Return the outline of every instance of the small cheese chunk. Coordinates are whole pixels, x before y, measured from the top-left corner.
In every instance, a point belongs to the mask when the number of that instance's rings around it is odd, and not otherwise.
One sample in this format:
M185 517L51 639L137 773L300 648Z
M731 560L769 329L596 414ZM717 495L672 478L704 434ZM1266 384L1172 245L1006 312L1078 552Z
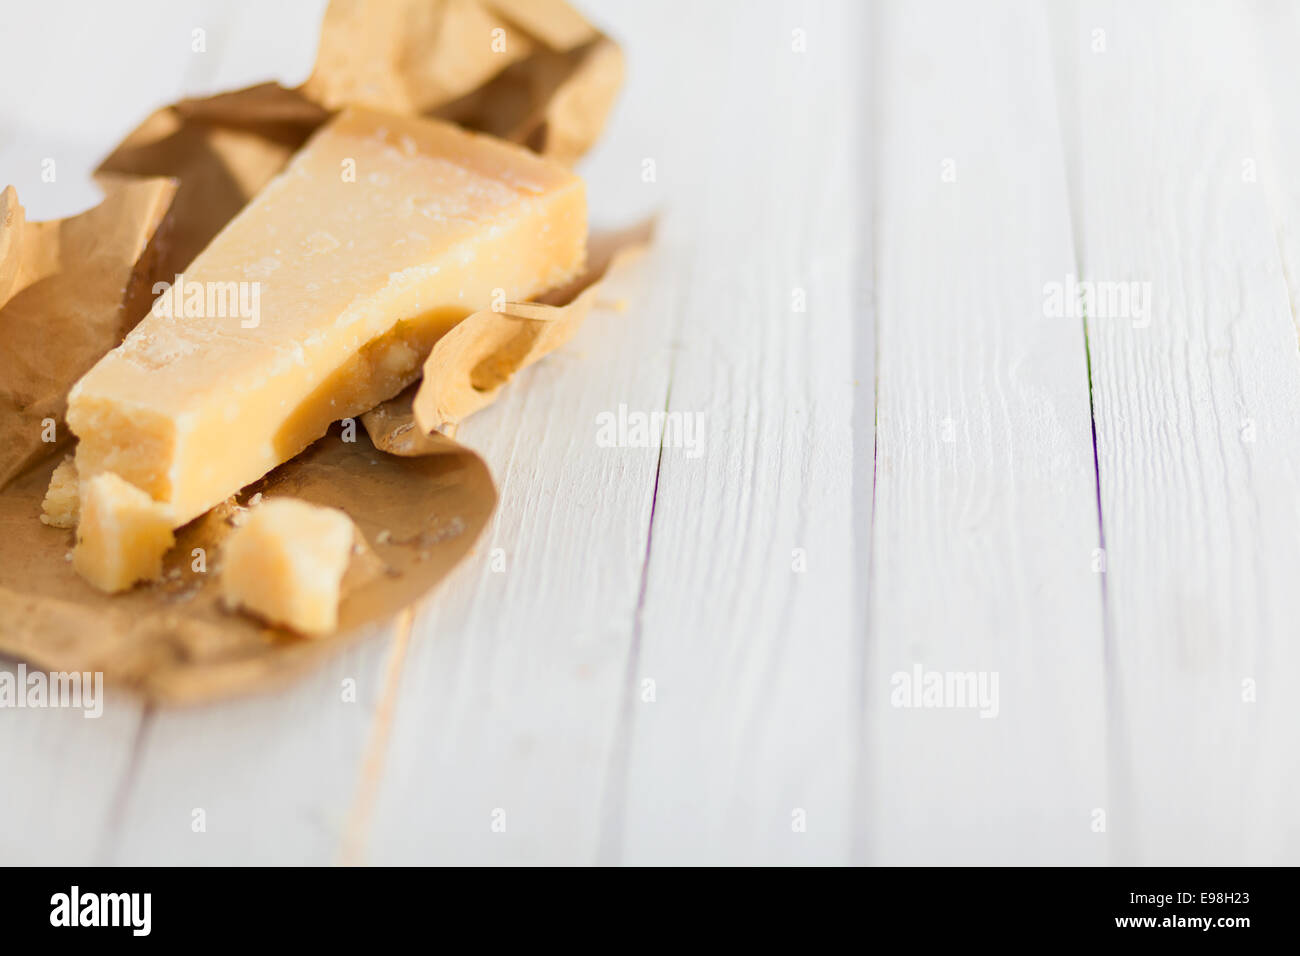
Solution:
M352 108L329 122L209 245L131 333L72 388L67 421L78 438L77 463L83 477L110 470L171 507L179 523L189 521L300 452L337 420L361 414L416 380L434 342L461 319L502 299L522 301L561 284L580 271L585 261L586 211L584 185L572 172L513 145L433 120Z
M113 473L101 473L81 483L77 543L73 553L73 567L94 587L109 593L127 589L137 581L154 579L160 576L163 556L174 542L172 515L168 509Z
M243 608L271 622L308 635L328 634L336 628L343 581L353 552L354 526L350 518L340 510L312 505L297 499L283 498L266 501L250 511L246 521L232 533L223 550L221 585L223 597L228 606Z
M40 519L43 523L56 528L71 529L77 526L79 507L79 492L75 460L70 455L55 468L42 504L42 512Z

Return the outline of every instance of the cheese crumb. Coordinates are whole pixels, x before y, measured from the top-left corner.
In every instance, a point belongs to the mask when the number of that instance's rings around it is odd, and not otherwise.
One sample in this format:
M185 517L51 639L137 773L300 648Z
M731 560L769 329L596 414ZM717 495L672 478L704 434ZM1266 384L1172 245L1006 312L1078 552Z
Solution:
M55 468L42 504L42 513L39 519L47 525L58 528L69 529L76 527L79 511L79 498L77 473L73 456L69 455Z
M80 486L80 518L72 561L78 573L99 590L111 593L128 589L137 581L156 579L161 573L163 556L174 542L172 513L168 507L153 500L149 495L110 472L101 472Z
M355 530L352 521L344 512L289 498L276 498L247 513L246 521L232 533L222 553L221 589L224 602L306 635L325 635L336 629L343 578L352 554Z

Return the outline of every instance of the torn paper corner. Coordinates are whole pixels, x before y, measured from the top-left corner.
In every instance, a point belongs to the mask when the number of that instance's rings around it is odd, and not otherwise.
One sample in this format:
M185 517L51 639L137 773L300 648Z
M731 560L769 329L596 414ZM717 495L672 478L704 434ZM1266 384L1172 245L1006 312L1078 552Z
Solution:
M463 320L435 344L424 366L423 375L411 407L420 436L442 431L495 401L503 388L516 373L568 342L597 302L601 284L615 272L630 265L646 247L653 232L653 220L618 232L592 236L589 246L587 271L573 282L544 296L540 302L507 303L503 311L482 310Z
M151 305L153 283L164 276L159 267L169 241L169 213L177 185L171 178L153 178L113 184L99 206L65 220L29 222L11 186L0 195L0 489L25 469L63 447L68 434L63 418L68 390L104 353L115 347Z
M564 0L486 0L486 5L525 31L537 41L558 52L565 52L596 39L600 34L586 19Z
M406 113L426 113L481 86L506 67L532 54L538 46L526 29L515 29L486 2L429 3L425 0L333 0L325 15L315 67L301 91L307 98L331 111L353 104Z
M382 403L360 417L374 446L388 453L403 457L412 457L460 451L461 447L454 440L454 426L427 433L419 428L414 415L413 404L419 386L416 382L394 398Z

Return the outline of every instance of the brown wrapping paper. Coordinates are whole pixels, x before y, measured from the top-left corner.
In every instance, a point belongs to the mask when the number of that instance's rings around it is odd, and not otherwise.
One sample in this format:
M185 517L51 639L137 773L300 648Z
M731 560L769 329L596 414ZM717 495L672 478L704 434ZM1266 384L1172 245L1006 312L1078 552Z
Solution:
M96 671L157 701L189 702L276 684L366 632L432 590L471 550L495 508L496 492L484 462L453 440L456 422L491 402L513 374L566 342L597 303L600 280L628 263L649 237L649 226L591 238L588 272L538 303L508 303L505 312L472 315L435 346L422 381L354 421L337 424L308 450L179 531L160 580L111 597L92 589L70 567L76 533L40 523L41 500L65 448L62 416L69 387L146 312L154 282L180 271L337 107L352 100L456 118L571 161L596 137L622 75L618 49L559 0L335 0L326 17L318 63L309 82L294 91L270 84L168 107L148 118L101 166L99 177L109 195L99 207L65 222L27 223L11 189L0 199L0 651L55 671ZM358 547L347 575L338 631L326 638L304 638L224 607L218 597L222 543L257 495L295 497L348 512L358 529ZM482 54L497 27L506 29L505 51ZM58 442L42 441L41 422L56 419Z
M486 310L469 315L436 343L424 365L423 377L413 398L414 431L421 434L445 430L494 401L514 374L569 341L596 303L601 280L613 269L630 264L649 242L654 226L649 222L622 231L593 236L589 241L587 271L578 279L545 295L539 302L507 303L501 312Z
M622 81L623 61L620 49L560 0L334 0L325 16L315 68L306 84L290 90L273 82L201 99L185 100L154 113L102 162L98 175L169 176L181 182L175 205L177 229L166 264L171 275L181 271L332 113L350 102L443 118L526 145L537 152L568 164L578 160L597 140Z
M116 346L151 305L153 282L162 277L157 264L167 241L164 223L176 186L171 180L141 180L112 190L100 205L69 220L29 223L12 186L0 193L0 436L0 489L24 468L56 451L69 437L62 423L68 388L106 352ZM42 425L53 419L53 429Z
M429 591L466 555L491 516L497 498L487 468L474 453L461 448L419 458L400 458L377 451L362 428L349 443L337 425L324 439L241 494L243 503L254 495L294 497L347 511L383 568L363 575L341 601L339 630L324 638L303 638L223 607L218 597L221 545L238 513L235 502L217 508L180 530L165 562L162 580L117 596L102 595L81 579L68 561L75 533L46 527L37 520L53 460L25 472L0 495L0 651L55 671L102 671L109 682L130 687L157 701L194 701L275 684L360 636L366 624L381 622Z
M162 702L191 702L276 684L340 648L432 590L470 551L493 513L497 493L482 459L441 432L427 433L417 425L412 403L427 381L362 416L363 429L346 422L240 495L181 529L166 559L162 579L117 596L101 595L74 572L69 560L76 534L40 523L41 501L60 457L44 444L40 457L0 492L0 651L54 671L103 671L107 679ZM345 510L357 526L363 545L347 576L338 632L325 638L304 638L223 607L218 597L221 547L241 512L258 495L268 498L285 495ZM530 304L544 316L487 313L482 332L454 351L466 362L487 363L504 379L564 342L596 304L600 279L629 264L649 233L643 228L592 239L592 269L574 285L551 294L561 305ZM0 353L0 381L8 381L11 371L30 365L45 349L34 314L23 314L24 334L12 336L19 349ZM24 436L28 413L17 406L0 407L0 435ZM441 357L437 366L455 382L472 381L474 367ZM489 403L500 391L500 385L459 406L455 421ZM62 364L64 379L46 378L53 393L64 395L81 372ZM12 274L6 259L0 259L0 277ZM512 347L522 333L527 348ZM524 303L509 308L526 313Z

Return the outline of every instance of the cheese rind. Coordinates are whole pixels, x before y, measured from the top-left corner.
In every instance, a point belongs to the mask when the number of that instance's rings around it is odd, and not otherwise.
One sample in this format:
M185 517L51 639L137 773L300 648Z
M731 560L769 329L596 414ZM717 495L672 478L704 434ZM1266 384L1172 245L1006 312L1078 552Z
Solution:
M80 518L77 528L77 543L73 552L73 567L94 587L109 593L126 590L138 581L156 579L160 574L164 555L174 542L174 519L168 508L114 474L106 471L80 483Z
M285 498L269 500L251 510L246 521L233 532L222 551L221 591L228 606L243 608L271 622L308 635L326 634L336 629L343 582L354 547L354 526L350 518L340 510L312 505L296 499Z
M362 413L414 381L434 341L465 316L502 300L524 300L562 283L583 268L587 217L582 182L568 171L509 144L443 123L352 108L330 122L200 255L185 273L180 296L165 296L118 348L103 358L71 391L68 422L79 438L77 462L82 477L110 470L170 507L179 523L190 520L291 457L322 435L333 421ZM188 291L204 289L196 317Z

